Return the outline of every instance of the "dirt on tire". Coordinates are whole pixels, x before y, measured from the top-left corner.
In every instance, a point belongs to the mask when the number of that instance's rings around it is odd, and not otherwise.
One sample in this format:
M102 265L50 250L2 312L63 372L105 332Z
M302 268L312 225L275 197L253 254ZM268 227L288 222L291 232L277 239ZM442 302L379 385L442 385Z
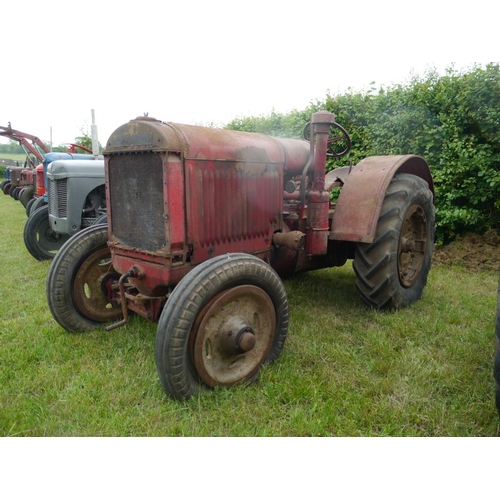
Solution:
M453 243L442 247L436 247L434 251L433 262L448 265L458 265L472 271L485 270L496 272L500 272L500 237L497 231L493 230L489 230L483 236L472 233L468 233L463 236L458 236Z

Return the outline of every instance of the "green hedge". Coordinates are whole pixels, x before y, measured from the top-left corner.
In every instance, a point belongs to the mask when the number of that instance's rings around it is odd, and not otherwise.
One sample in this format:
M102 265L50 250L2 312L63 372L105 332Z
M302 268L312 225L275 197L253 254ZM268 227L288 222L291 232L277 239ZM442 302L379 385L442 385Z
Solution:
M416 76L407 84L378 89L373 88L366 92L350 92L339 96L327 95L324 99L311 104L307 109L283 115L274 112L267 116L243 118L232 121L226 128L255 131L284 136L298 136L300 129L314 111L323 108L335 113L338 122L349 131L353 144L349 158L332 161L330 167L344 165L351 159L354 164L366 156L393 154L415 154L423 156L429 164L435 181L437 212L437 238L440 243L450 242L459 234L469 231L484 233L487 229L500 229L500 69L498 64L492 63L483 67L475 66L463 73L449 68L444 76L432 71L422 77Z

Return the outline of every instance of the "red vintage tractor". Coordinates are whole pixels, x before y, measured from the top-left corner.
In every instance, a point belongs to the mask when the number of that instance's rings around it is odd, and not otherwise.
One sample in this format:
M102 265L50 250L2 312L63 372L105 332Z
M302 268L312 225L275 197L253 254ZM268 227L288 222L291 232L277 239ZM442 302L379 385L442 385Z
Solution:
M177 399L188 398L203 389L255 380L262 366L275 360L283 348L289 324L287 296L281 277L308 270L339 266L352 258L360 297L372 308L403 308L421 297L428 276L434 244L435 213L431 172L425 160L415 155L368 157L353 167L344 167L326 173L327 156L339 157L349 152L350 138L331 113L322 110L314 114L305 129L304 140L275 138L257 134L168 123L142 116L118 128L110 138L104 151L108 224L90 227L70 238L55 257L47 279L47 296L50 309L57 322L70 332L86 331L114 321L107 330L125 324L130 310L158 323L156 345L156 364L165 393ZM331 200L332 188L341 189L336 203Z
M26 155L26 159L24 167L14 167L10 168L10 178L2 183L1 187L5 194L9 194L16 199L19 199L25 207L36 193L36 177L35 168L38 162L43 162L43 158L45 153L49 152L49 149L43 141L36 136L13 129L9 121L8 127L0 126L0 136L16 141L21 145Z

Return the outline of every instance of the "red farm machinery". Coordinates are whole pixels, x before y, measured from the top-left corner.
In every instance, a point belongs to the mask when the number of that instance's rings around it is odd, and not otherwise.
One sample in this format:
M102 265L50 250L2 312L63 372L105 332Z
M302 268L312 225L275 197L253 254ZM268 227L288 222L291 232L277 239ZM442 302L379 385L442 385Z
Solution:
M302 139L283 139L258 134L169 123L142 116L119 127L110 137L104 152L106 189L107 225L95 225L72 236L54 257L47 279L47 300L55 320L69 332L86 331L108 323L107 330L125 324L131 311L157 323L156 364L163 388L173 399L187 399L201 390L255 380L262 366L274 361L283 349L289 322L287 294L281 278L305 271L343 265L352 258L357 289L366 305L380 309L396 309L407 306L421 297L429 272L434 245L435 217L433 183L429 167L423 158L413 155L367 157L356 165L325 172L328 156L340 157L350 150L350 137L329 111L314 112ZM332 189L341 192L332 202Z
M15 199L20 201L26 207L28 203L36 194L36 166L43 162L44 154L49 152L49 149L45 143L36 136L19 131L12 128L9 122L7 127L0 126L0 136L10 139L19 143L22 147L26 155L25 165L18 167L9 167L6 178L1 184L1 188L4 194L9 194Z

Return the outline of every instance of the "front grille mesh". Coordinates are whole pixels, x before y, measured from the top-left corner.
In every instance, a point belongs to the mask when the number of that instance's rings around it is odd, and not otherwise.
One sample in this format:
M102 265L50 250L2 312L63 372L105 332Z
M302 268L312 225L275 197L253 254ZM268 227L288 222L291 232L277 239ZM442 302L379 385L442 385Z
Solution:
M60 218L67 218L67 179L56 180L48 179L48 201L49 213L55 217Z
M142 153L138 154L121 154L110 157L108 162L109 182L111 210L111 224L113 236L122 244L129 247L151 251L158 251L166 245L163 194L163 178L162 161L160 157L152 153Z

